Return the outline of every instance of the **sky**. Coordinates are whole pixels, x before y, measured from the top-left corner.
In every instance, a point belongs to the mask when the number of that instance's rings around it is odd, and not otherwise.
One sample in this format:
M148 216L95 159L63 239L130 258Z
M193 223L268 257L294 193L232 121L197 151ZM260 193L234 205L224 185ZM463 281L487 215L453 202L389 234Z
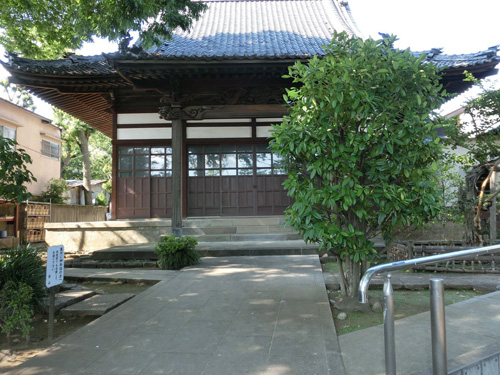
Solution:
M494 0L358 0L349 0L349 4L353 17L364 37L379 38L379 32L397 35L399 40L395 45L400 48L410 48L414 51L427 50L433 48L443 48L443 54L453 54L472 53L485 50L494 45L500 45L500 0ZM103 52L111 52L116 51L116 47L101 40L93 45L87 45L76 53L84 55L93 55ZM48 118L52 117L50 108L42 102L37 102L38 113ZM464 100L459 98L445 104L444 112L454 109ZM494 77L496 83L500 88L500 74ZM0 70L0 79L4 79L6 72ZM468 93L462 97L471 97L474 93ZM0 49L0 56L5 55Z

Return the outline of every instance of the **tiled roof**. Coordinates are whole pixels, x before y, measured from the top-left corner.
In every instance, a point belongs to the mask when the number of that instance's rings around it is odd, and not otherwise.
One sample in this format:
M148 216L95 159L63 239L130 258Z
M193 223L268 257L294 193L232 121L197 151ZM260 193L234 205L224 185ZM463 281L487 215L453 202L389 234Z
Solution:
M12 57L8 63L0 62L8 71L42 75L50 75L62 77L85 77L121 79L118 73L113 66L113 61L128 60L194 61L261 60L274 61L304 59L324 54L323 46L330 42L334 31L346 31L351 34L359 35L356 25L351 16L347 1L333 0L207 0L208 8L192 26L189 31L175 30L173 39L145 52L135 46L123 53L119 52L101 56L82 56L72 55L60 60L41 61ZM500 61L496 46L487 50L473 54L455 55L443 55L439 49L413 53L416 55L427 54L427 61L445 69L466 68L483 65L494 65Z
M413 52L414 55L419 56L423 54L427 55L426 60L438 66L438 68L444 69L449 68L468 68L474 66L497 62L500 62L500 56L497 56L498 46L492 46L488 50L477 52L478 53L467 54L451 55L441 54L442 50L437 48L427 51L417 52Z
M347 3L336 0L303 0L217 1L206 1L208 8L199 20L195 21L189 31L175 30L172 41L166 41L160 46L148 51L151 58L178 59L271 59L308 58L324 52L322 47L330 42L334 31L345 31L352 35L359 35L357 28L351 17Z
M81 56L72 54L63 59L53 60L32 60L15 56L11 56L8 63L1 62L8 70L12 69L21 72L26 72L43 75L84 76L107 76L117 73L109 64L105 56L100 55L94 56Z

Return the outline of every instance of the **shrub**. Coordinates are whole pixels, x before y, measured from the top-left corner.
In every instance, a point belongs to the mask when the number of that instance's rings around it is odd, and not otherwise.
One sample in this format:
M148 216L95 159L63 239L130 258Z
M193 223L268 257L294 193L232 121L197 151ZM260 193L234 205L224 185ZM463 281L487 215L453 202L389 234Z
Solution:
M10 282L20 287L22 283L27 284L32 290L32 295L30 301L31 306L39 305L43 297L45 297L47 290L45 284L45 271L39 250L29 245L27 246L20 246L16 248L9 249L2 255L0 255L0 289Z
M107 206L108 204L105 192L103 191L102 191L98 193L95 198L95 202L94 205L97 206Z
M47 183L44 190L40 196L40 200L46 202L50 202L54 204L66 204L65 200L64 195L68 190L68 188L65 180L61 179L51 178Z
M3 286L0 290L0 328L2 332L6 334L7 341L10 342L10 334L16 330L20 330L23 338L25 338L27 343L29 342L33 312L31 301L33 297L33 289L27 284L23 282L16 284L14 281L10 280L3 285Z
M195 249L197 242L196 238L188 237L177 237L176 235L164 236L155 248L155 253L159 255L158 266L163 269L178 270L184 267L196 264L199 262L200 255Z

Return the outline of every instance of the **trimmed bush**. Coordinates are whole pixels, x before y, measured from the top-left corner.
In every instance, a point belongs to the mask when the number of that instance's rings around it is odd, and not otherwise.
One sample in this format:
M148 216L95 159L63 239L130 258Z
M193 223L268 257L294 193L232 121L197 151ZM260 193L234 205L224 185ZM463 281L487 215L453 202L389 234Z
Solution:
M161 269L178 270L187 266L198 264L200 257L199 253L195 249L198 242L194 237L179 237L175 235L163 237L162 239L155 248L155 252L159 257L158 264Z
M0 289L3 289L6 284L10 281L19 287L23 283L29 286L32 290L32 295L30 301L30 305L35 306L40 305L42 298L46 296L47 292L45 284L45 272L44 265L39 252L35 247L29 246L20 246L16 248L9 249L0 256Z
M0 289L0 328L2 332L6 334L7 341L10 342L10 337L13 332L17 330L21 331L22 336L28 343L30 338L30 332L33 328L31 324L33 313L33 309L31 305L31 301L33 297L33 289L27 284L23 282L17 284L10 280Z

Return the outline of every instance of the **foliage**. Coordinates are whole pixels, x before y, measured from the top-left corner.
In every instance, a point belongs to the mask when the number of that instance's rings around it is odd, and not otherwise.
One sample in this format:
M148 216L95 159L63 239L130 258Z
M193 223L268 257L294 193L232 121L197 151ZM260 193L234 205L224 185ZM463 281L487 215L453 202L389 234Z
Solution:
M5 92L8 101L23 108L27 109L34 112L36 108L33 99L31 95L28 91L24 89L19 86L12 84L7 80L0 80L0 86L1 90Z
M112 180L110 179L104 183L103 184L102 186L105 191L109 194L111 194L112 190Z
M82 134L88 138L89 149L90 173L91 179L110 179L111 175L111 158L112 146L110 138L92 128L83 122L57 109L53 112L55 117L54 123L64 129L63 136L64 141L62 153L62 160L63 164L62 173L63 178L68 180L71 179L81 180L84 178L82 165L83 159L80 136Z
M0 256L0 288L3 288L9 281L13 282L17 285L24 283L31 287L33 294L29 304L33 305L37 305L41 303L42 298L46 296L45 275L45 271L39 250L29 245L27 246L20 246L16 248L9 249Z
M477 80L470 73L466 73L468 80L473 81L480 90L480 94L476 98L468 100L465 105L463 115L459 118L454 118L446 124L446 144L450 149L446 156L463 170L469 170L473 167L480 171L486 172L487 177L482 182L478 192L475 187L478 182L477 178L481 177L484 173L471 174L468 179L466 188L461 198L461 206L464 213L465 237L466 243L482 245L485 232L482 227L481 211L484 206L490 204L499 193L500 189L486 194L492 172L499 163L500 149L499 133L500 129L500 89L486 86L483 82ZM463 155L455 155L453 151L460 147L467 149Z
M433 64L426 64L408 51L393 49L395 37L361 40L341 33L335 35L323 58L314 57L306 64L299 62L289 69L289 75L296 86L288 90L285 99L291 110L282 123L274 126L272 149L284 158L288 175L284 185L294 202L286 212L288 221L308 242L316 242L337 255L341 263L342 293L351 297L356 296L363 263L374 255L373 245L370 239L380 233L389 236L397 226L419 225L435 216L440 208L436 183L437 160L441 151L434 124L429 115L443 102L437 69Z
M26 57L37 58L57 58L65 51L79 48L84 41L92 41L94 36L116 41L128 36L128 32L137 32L144 46L148 47L170 37L175 28L179 27L184 31L190 27L193 18L197 18L206 7L202 2L192 2L188 0L106 0L98 1L82 0L77 2L68 0L3 0L0 4L0 42L8 52L20 53Z
M155 248L155 253L159 255L158 266L163 269L177 270L187 266L197 264L200 258L199 254L195 249L197 242L196 238L185 236L187 237L179 237L175 235L164 236Z
M74 179L83 180L83 185L85 192L85 201L87 205L92 204L91 193L91 178L105 179L109 179L111 174L111 143L109 138L103 135L85 123L77 119L62 111L54 109L54 123L64 129L63 136L64 141L62 156L62 176L66 179Z
M66 204L64 194L69 190L65 180L63 179L51 178L47 183L44 190L39 198L43 202L50 202L54 204Z
M95 201L95 205L98 206L107 206L108 202L107 201L106 195L103 190L96 195Z
M81 138L82 134L88 141L92 133L97 132L92 127L70 115L58 109L54 108L54 119L53 121L56 126L63 128L62 138L64 140L62 152L62 177L65 179L82 179L82 161L83 157L81 147L82 142Z
M29 343L29 336L32 329L31 323L33 312L30 302L33 296L33 289L27 284L22 282L17 284L9 280L0 290L0 327L2 332L6 334L8 342L10 339L10 334L16 330L20 330L24 339Z
M500 90L493 87L488 87L482 82L475 79L470 73L466 73L469 81L473 81L480 90L480 94L476 98L468 100L465 105L463 115L460 119L455 118L447 124L446 132L448 145L454 149L461 147L467 148L468 152L462 156L455 156L457 162L464 166L465 168L469 168L476 164L484 165L500 154L500 145L498 138L500 123Z
M28 191L26 184L37 180L25 165L33 163L31 157L26 153L24 149L16 148L17 142L14 140L0 136L0 196L2 199L15 201L19 203L26 200L32 196Z
M96 131L90 134L89 141L90 163L91 178L98 180L111 179L112 173L112 146L110 138L98 131Z
M464 219L464 213L460 201L460 196L464 188L464 177L459 164L457 164L456 159L449 153L445 151L442 156L438 166L437 174L438 178L438 185L441 208L439 214L433 219L432 223L438 223L445 225L450 222L457 223L462 223Z

